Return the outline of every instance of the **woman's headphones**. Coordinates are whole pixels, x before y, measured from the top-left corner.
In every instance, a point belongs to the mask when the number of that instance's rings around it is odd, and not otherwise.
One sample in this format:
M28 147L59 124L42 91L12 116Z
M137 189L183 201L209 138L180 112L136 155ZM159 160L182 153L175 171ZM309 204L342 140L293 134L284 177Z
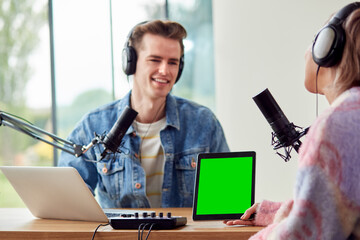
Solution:
M122 68L125 74L129 76L130 75L134 74L136 70L136 67L137 57L135 49L131 46L130 45L129 41L132 35L135 28L140 25L148 23L148 21L144 21L134 26L129 33L126 40L124 47L122 51ZM182 55L180 59L179 65L179 69L175 84L179 79L183 70L184 64L184 55Z
M346 19L352 12L360 7L360 2L354 2L342 8L336 15L332 17L328 24L319 31L316 36L312 48L312 53L313 59L315 63L322 67L329 67L333 66L338 63L341 59L345 43L345 32L342 26L342 24Z

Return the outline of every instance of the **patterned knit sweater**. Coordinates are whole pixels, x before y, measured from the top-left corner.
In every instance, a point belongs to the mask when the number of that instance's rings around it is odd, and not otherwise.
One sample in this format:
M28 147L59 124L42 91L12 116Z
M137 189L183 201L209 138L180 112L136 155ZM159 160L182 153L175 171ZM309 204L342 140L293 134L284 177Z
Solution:
M323 240L360 239L360 87L353 87L340 95L324 113L320 115L310 129L299 151L299 167L297 175L294 198L286 202L278 203L267 201L261 202L257 210L257 215L255 221L256 225L268 226L250 238L251 240L260 239L288 240L293 239L316 239Z

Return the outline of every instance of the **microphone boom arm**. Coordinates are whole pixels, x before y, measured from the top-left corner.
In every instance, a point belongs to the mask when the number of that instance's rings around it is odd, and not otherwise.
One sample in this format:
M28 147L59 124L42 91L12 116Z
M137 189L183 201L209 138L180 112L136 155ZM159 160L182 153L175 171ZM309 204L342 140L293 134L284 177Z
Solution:
M61 138L55 135L45 131L31 124L24 121L19 118L15 117L0 111L0 126L6 126L16 130L36 139L46 143L58 149L62 150L75 156L79 157L83 154L90 148L100 140L96 136L91 143L86 146L77 145L67 140ZM38 135L39 133L47 136L54 140L52 142Z

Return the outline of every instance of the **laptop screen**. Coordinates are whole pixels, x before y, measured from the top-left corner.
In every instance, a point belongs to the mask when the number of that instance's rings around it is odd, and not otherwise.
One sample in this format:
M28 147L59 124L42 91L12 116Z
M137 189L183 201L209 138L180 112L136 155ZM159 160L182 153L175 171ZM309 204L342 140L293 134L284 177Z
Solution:
M226 153L209 153L199 154L196 172L196 177L193 210L193 220L212 220L235 219L240 218L245 211L254 204L255 186L255 152L230 152Z

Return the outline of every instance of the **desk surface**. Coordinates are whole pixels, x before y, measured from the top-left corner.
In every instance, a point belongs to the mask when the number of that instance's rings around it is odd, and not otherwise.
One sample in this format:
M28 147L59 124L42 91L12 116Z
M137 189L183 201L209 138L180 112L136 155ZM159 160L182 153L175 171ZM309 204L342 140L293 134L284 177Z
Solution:
M28 209L22 208L0 208L0 239L82 239L90 240L95 230L99 223L93 222L41 219L35 218ZM150 209L158 212L171 212L173 216L183 216L187 217L187 225L176 229L168 230L152 230L148 239L205 239L247 239L252 235L262 229L261 227L227 226L220 221L192 221L192 208L172 208L170 209ZM94 239L137 239L138 235L138 230L114 230L110 225L100 227ZM148 231L145 230L144 237Z

